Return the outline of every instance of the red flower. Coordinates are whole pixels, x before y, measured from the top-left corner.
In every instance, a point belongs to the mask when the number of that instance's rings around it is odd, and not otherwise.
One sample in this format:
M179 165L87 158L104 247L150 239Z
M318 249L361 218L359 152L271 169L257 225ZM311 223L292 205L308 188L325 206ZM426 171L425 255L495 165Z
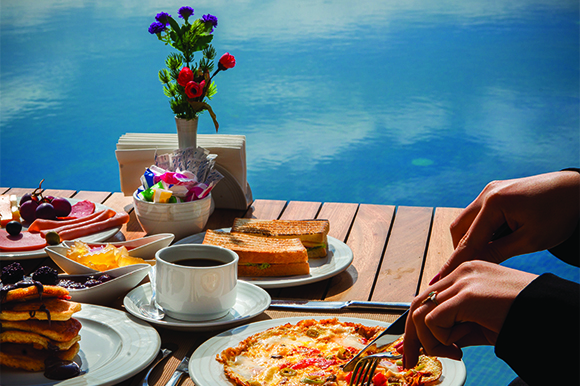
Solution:
M205 84L205 80L200 83L198 83L193 81L189 81L186 85L185 87L185 91L186 95L190 98L194 98L198 97L202 95Z
M222 70L226 70L234 67L236 63L235 61L235 57L234 56L229 54L230 53L225 53L220 59L218 65L218 67Z
M180 72L177 81L177 83L184 87L191 81L193 81L193 74L192 70L187 67L183 67Z

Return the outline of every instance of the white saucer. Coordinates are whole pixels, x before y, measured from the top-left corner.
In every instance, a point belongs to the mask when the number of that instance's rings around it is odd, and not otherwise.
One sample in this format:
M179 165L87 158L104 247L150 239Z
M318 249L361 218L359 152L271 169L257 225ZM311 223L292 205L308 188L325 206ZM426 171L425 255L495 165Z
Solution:
M242 281L238 281L236 303L230 312L222 318L202 322L184 321L165 316L164 320L155 320L142 315L139 310L139 306L144 303L149 303L151 296L151 291L150 282L135 288L126 295L123 302L126 310L131 314L136 317L157 326L173 330L186 331L200 331L215 330L224 327L237 324L260 314L269 307L271 300L270 295L263 289L253 284Z

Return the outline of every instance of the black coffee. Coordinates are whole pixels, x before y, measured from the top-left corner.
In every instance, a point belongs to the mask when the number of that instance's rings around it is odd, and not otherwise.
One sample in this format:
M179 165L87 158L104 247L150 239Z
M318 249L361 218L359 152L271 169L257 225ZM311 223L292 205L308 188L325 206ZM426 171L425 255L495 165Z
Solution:
M173 264L194 267L210 267L219 266L225 264L225 263L219 260L206 258L190 258L174 261Z

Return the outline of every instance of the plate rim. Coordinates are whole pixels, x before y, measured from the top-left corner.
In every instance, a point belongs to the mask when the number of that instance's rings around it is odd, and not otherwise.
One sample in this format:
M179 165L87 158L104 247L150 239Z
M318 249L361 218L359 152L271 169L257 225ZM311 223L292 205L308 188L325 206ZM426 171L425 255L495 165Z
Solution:
M284 288L297 286L314 283L320 281L336 276L350 267L354 259L354 254L351 248L344 242L331 236L327 236L329 247L331 246L336 250L345 251L345 255L334 256L333 254L332 258L342 263L336 266L333 270L320 275L303 277L306 275L282 277L275 279L266 279L259 277L239 277L239 279L253 284L265 289ZM203 240L204 231L193 235L188 236L174 243L173 245L193 243L198 243ZM230 227L215 229L219 231L230 231ZM196 240L200 238L202 240ZM197 242L191 242L195 240Z
M119 351L106 362L93 371L89 369L86 373L64 381L50 380L43 379L39 385L50 385L57 384L65 386L83 386L89 384L97 386L108 385L113 385L128 379L137 374L149 365L157 357L161 344L161 337L155 328L140 320L136 320L124 311L108 307L82 303L82 309L74 317L80 320L85 319L104 326L104 331L110 329L122 338L117 347ZM130 344L136 335L140 341L147 340L146 344L134 345ZM113 363L119 370L111 373L110 367ZM80 346L79 355L83 349L82 328ZM134 364L136 356L145 360ZM112 327L109 323L112 321L117 321ZM127 331L134 334L127 335Z
M311 316L296 316L258 321L233 328L223 332L208 339L197 348L190 357L188 368L190 378L197 386L230 386L230 383L216 384L214 378L211 384L207 383L205 378L199 378L195 376L199 369L194 367L194 365L205 366L205 373L211 373L211 365L208 372L207 360L209 365L214 364L216 355L224 349L236 345L245 338L266 329L288 323L295 323L301 320L310 319L318 320L335 318L341 321L359 323L366 325L379 325L387 327L392 323L377 320L338 315L313 315ZM451 366L455 370L454 379L458 378L456 382L446 386L464 386L467 374L465 364L462 360L457 361L446 358L438 358L444 365ZM217 352L212 350L210 355L204 355L208 348L216 344Z
M258 305L255 311L236 319L221 321L217 320L201 322L188 321L170 322L161 320L159 321L147 318L142 315L136 310L136 306L130 296L141 289L144 291L150 291L150 283L146 283L134 288L125 295L123 301L126 311L135 317L143 321L162 328L173 329L181 331L208 331L242 323L250 319L259 315L269 308L271 301L271 295L261 287L239 279L238 285L246 286L249 290L262 295L266 301L261 307Z
M22 260L40 258L48 255L43 248L31 251L17 252L0 252L0 261L17 261ZM91 240L89 242L97 242L105 240L116 234L123 226L118 226L116 227L79 238L79 240L84 240L88 237L91 237L98 234L97 239ZM95 203L95 211L109 209L114 210L114 209L103 204L89 200L85 200ZM84 200L69 198L65 198L73 204Z

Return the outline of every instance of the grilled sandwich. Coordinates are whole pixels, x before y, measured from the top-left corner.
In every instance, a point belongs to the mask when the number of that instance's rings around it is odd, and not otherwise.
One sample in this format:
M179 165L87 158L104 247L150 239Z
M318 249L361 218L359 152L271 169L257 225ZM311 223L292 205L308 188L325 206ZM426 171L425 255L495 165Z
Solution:
M281 239L261 237L243 233L235 233L219 232L207 230L202 244L208 244L220 246L231 250L237 253L239 257L238 268L238 276L289 276L309 274L310 270L307 251L298 238L288 239Z
M231 233L241 233L250 234L255 236L268 237L283 239L299 238L302 243L307 250L308 258L321 258L326 257L328 250L328 242L327 237L329 230L329 220L265 220L245 218L235 218Z

